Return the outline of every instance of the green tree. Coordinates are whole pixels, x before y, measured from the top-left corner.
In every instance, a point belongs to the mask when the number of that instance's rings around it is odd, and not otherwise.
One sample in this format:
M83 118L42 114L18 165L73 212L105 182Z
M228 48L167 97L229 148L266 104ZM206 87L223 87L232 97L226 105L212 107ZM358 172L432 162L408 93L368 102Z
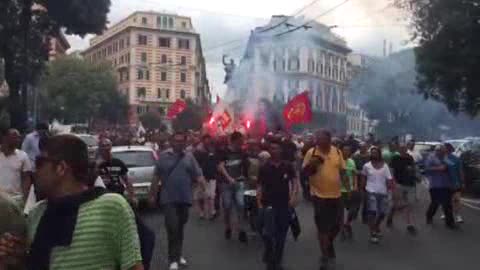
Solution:
M396 0L397 5L409 12L412 24L412 38L418 46L415 51L417 59L418 83L420 89L425 96L434 98L446 104L451 111L458 112L466 112L473 116L478 114L480 107L480 82L479 78L480 74L480 25L480 0L432 0L428 1L408 0Z
M175 119L173 119L172 124L172 128L176 131L201 130L203 122L206 116L206 110L189 99L186 100L187 106L185 110L181 113L177 115Z
M57 35L62 29L68 34L75 34L83 36L89 33L100 34L105 27L111 0L1 0L0 5L0 59L4 59L5 67L5 78L10 88L9 104L12 126L19 128L24 128L26 123L26 114L28 91L28 85L34 85L37 81L43 70L48 59L49 37ZM32 8L35 4L44 8Z
M62 119L66 122L89 122L93 119L99 119L111 122L122 122L126 119L128 108L127 99L117 91L117 82L112 67L106 63L97 65L94 65L86 61L72 57L64 57L51 62L48 66L46 74L41 80L40 85L41 90L40 99L40 105L42 114L49 120L55 119Z

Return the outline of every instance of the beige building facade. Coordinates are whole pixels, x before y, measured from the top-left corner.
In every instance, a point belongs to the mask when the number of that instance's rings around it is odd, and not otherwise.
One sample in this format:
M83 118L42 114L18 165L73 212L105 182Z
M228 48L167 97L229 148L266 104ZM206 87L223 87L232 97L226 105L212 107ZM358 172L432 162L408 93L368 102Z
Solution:
M210 103L211 98L199 34L195 32L190 17L154 12L136 12L106 30L102 35L90 39L90 46L83 54L85 59L93 63L108 62L114 67L119 85L119 91L127 96L130 107L129 116L129 122L132 124L137 122L140 115L149 112L157 112L164 115L170 105L178 99L190 99L198 104Z

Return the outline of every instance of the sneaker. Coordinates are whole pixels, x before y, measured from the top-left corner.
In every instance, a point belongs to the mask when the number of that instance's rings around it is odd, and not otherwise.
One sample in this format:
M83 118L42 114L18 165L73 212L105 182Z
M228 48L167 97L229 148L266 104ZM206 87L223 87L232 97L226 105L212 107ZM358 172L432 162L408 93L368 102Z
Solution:
M380 240L378 236L375 234L373 234L370 239L370 242L373 244L379 244Z
M416 230L415 226L411 225L408 225L407 228L407 230L409 234L414 236L417 235L417 228Z
M232 236L232 232L231 229L226 229L225 232L225 239L230 240Z
M215 211L209 219L210 221L214 221L218 216L218 213L216 212Z
M169 270L178 270L179 268L179 266L177 262L172 262L169 267Z
M188 262L187 261L184 257L180 257L180 259L179 264L184 267L188 266Z
M456 215L456 220L454 220L458 223L464 223L463 217L459 215L457 217Z
M245 231L240 231L238 236L238 240L241 242L246 244L247 242L248 244L248 239L247 235Z

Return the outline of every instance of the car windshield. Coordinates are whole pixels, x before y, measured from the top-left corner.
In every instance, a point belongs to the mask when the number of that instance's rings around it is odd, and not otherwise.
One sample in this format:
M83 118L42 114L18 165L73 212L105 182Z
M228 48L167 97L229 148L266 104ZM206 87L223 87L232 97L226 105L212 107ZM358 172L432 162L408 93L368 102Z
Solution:
M151 167L155 165L155 160L152 152L148 151L125 151L123 152L116 152L112 153L112 157L119 159L125 163L128 168L141 167Z
M96 137L90 136L79 136L80 139L87 144L88 147L94 147L98 146L98 143L96 139L94 138Z

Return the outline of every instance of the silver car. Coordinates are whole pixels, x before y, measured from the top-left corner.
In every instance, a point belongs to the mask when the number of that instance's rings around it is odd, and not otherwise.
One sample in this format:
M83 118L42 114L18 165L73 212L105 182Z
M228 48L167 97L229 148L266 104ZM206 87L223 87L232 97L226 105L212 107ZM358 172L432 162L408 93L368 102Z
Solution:
M129 181L131 181L133 186L136 197L140 200L147 199L150 187L154 174L155 165L157 158L156 152L152 148L144 146L120 146L112 148L112 156L123 161L129 170L128 175Z

